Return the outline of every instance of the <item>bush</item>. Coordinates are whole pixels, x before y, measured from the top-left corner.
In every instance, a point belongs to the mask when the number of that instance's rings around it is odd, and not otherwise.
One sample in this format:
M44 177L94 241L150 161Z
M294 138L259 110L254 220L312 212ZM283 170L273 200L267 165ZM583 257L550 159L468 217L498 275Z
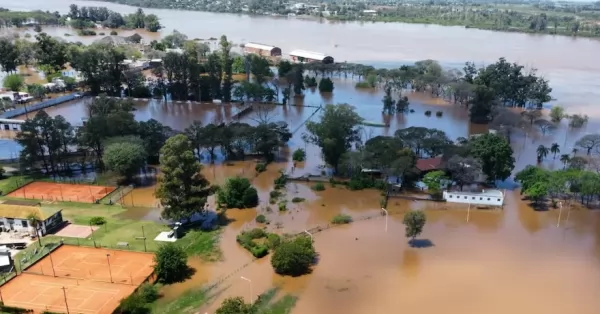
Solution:
M252 304L247 304L242 297L232 297L224 299L220 306L215 312L215 314L247 314L256 312L255 306Z
M259 244L253 240L264 238L269 236L263 229L255 228L249 231L244 231L236 237L236 241L243 247L250 252L254 257L259 258L263 257L268 254L268 249L267 244Z
M228 208L246 208L258 206L258 195L256 189L252 187L250 182L247 178L237 177L229 178L223 187L218 191L217 196L218 202L222 204L226 204Z
M0 313L15 313L19 314L24 313L33 313L33 310L27 309L11 306L7 306L1 303L0 304Z
M267 220L265 216L261 214L262 215L258 215L255 220L257 221L255 222L262 223L266 223Z
M104 217L100 217L98 216L96 217L92 217L89 222L91 225L95 225L97 226L104 225L106 223L106 219Z
M110 33L111 36L114 36L118 35L118 32L114 30L113 29Z
M317 191L324 191L325 189L325 187L323 183L319 182L320 183L315 183L311 188L312 190Z
M24 85L24 81L23 77L19 74L10 74L6 76L5 76L3 84L4 87L11 91L18 91L22 89Z
M136 175L145 164L148 157L143 144L137 142L134 139L128 140L123 139L119 142L115 142L106 145L106 148L102 159L107 168L115 172L124 177L129 181Z
M103 36L106 34L104 32L100 32L99 34L98 32L98 35Z
M299 203L305 201L305 199L300 197L294 197L292 200L293 203Z
M259 199L257 191L254 187L247 188L244 193L243 202L244 206L249 207L254 207L258 205L259 201Z
M425 115L428 116L432 115L431 114L431 111L427 110L426 112L425 110Z
M148 304L140 294L135 293L126 298L122 299L116 312L124 314L147 314L151 313L150 305Z
M357 82L355 86L357 88L372 88L372 87L369 82L364 81L360 81L362 82Z
M307 75L306 75L304 79L304 82L306 86L310 88L317 87L318 85L316 78L317 77L311 77Z
M180 246L173 243L166 243L158 248L154 258L155 266L154 266L158 281L168 284L181 281L188 275L187 256L184 250Z
M269 233L267 237L267 244L270 249L274 249L278 247L281 242L281 239L279 235L273 233Z
M296 149L293 153L292 158L294 161L301 162L305 161L306 155L304 149L299 148L301 149Z
M284 172L280 172L280 175L274 181L275 189L279 189L284 188L286 183L287 183L287 176Z
M339 214L334 217L333 218L331 221L332 224L348 224L352 222L353 220L351 216L344 214Z
M385 182L381 180L377 180L369 177L361 176L353 176L347 184L348 188L351 190L360 190L364 189L373 188L381 190L385 190L386 186Z
M333 81L329 78L322 78L319 83L318 88L320 92L332 92L334 89L334 85Z
M1 165L0 167L0 179L4 179L5 177L5 173L6 173L4 168Z
M287 211L287 209L286 202L280 202L278 205L279 212L280 211Z
M269 194L271 199L276 199L283 194L280 191L276 190L271 190Z
M98 34L93 30L86 29L82 29L78 31L78 35L81 36L94 36Z
M436 114L437 117L442 117L443 116L443 112L441 111L437 111Z
M267 167L265 163L257 163L255 167L255 171L258 173L260 173L266 171Z
M137 292L140 296L145 302L150 303L156 301L159 297L158 287L152 284L148 283L143 283L140 287Z
M309 272L311 266L314 262L317 255L311 239L307 237L296 237L295 239L282 242L277 246L271 259L271 263L276 273L284 275L298 276Z

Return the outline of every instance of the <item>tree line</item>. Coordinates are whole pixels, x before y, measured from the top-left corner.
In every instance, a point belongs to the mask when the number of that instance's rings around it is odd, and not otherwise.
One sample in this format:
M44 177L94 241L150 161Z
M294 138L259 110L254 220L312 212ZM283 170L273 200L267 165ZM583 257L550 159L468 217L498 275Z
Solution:
M134 29L145 29L151 32L156 32L162 28L162 27L157 16L153 14L145 14L143 10L140 7L135 13L126 15L110 10L105 7L89 7L83 6L79 7L72 3L69 8L69 13L64 16L70 18L69 25L76 29L95 28L96 23L100 24L104 27L111 28L120 28L122 27Z
M307 133L303 135L304 140L321 148L325 162L333 168L337 175L359 178L364 176L364 169L375 169L383 174L386 183L390 177L396 177L403 181L403 186L409 186L418 179L419 170L415 168L417 159L443 156L444 163L441 167L447 171L452 179L461 187L476 182L482 173L486 175L486 180L490 182L508 179L514 167L513 151L508 142L501 136L489 133L469 138L460 138L455 141L449 139L442 130L420 127L413 127L397 130L393 136L383 136L369 137L360 126L363 121L350 105L326 105L319 121L308 121L307 126Z
M225 3L215 3L209 0L172 2L165 0L108 0L112 2L151 8L162 8L243 14L276 15L286 16L292 13L298 15L311 15L321 19L336 21L373 21L447 25L512 32L552 34L595 37L600 36L600 27L596 22L600 17L600 6L596 3L562 3L558 5L551 2L538 3L522 2L515 3L470 1L463 3L448 1L414 1L409 4L384 1L349 1L343 3L322 1L307 1L308 4L314 4L316 8L293 7L289 4L279 2L236 0Z
M62 15L57 11L53 12L35 11L28 12L12 11L0 8L0 27L21 27L26 25L35 24L39 26L47 25L56 26L62 26L69 25L76 29L95 28L96 23L108 28L118 28L145 29L151 32L156 32L162 28L157 16L153 14L145 14L141 8L134 13L124 15L116 11L109 10L105 7L93 7L83 6L79 7L72 3L69 8L69 13ZM41 27L35 30L40 31Z

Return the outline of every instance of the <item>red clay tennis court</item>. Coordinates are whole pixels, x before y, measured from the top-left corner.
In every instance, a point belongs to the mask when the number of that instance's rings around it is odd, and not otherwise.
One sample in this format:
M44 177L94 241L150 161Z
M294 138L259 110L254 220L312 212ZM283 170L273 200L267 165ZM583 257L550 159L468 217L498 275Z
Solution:
M29 199L47 200L56 201L63 201L80 202L93 203L97 200L101 199L116 189L115 187L89 185L71 184L47 182L41 182L37 181L26 185L8 194L8 196Z
M153 273L153 254L123 251L115 251L106 249L71 246L63 245L30 267L24 272L0 288L4 304L34 310L39 313L46 310L66 313L65 294L70 313L84 313L97 314L112 313L122 299L128 296Z

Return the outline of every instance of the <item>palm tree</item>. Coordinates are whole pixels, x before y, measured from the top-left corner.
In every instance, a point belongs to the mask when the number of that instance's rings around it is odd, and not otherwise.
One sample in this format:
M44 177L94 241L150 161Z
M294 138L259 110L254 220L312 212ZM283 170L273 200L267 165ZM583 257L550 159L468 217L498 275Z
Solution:
M537 149L537 159L538 163L541 163L544 158L546 157L549 152L549 149L543 145L539 145Z
M550 152L554 154L553 159L555 159L557 154L560 153L559 144L555 143L554 143L551 145Z
M41 240L41 236L39 233L39 225L40 219L38 215L36 213L32 212L28 214L26 218L29 222L32 228L34 228L35 232L35 235L37 236L40 249L42 246Z
M571 159L569 155L570 154L564 154L560 156L560 161L564 164L563 169L565 169L568 163L569 163Z
M573 148L572 151L573 156L575 157L576 153L577 155L578 149L577 148Z

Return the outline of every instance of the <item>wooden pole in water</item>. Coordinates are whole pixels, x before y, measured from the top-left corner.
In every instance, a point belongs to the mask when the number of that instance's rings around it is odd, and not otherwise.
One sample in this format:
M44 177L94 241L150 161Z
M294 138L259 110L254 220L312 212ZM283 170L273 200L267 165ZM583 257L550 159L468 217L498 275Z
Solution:
M562 202L560 202L558 203L559 207L559 214L558 216L557 227L561 226L560 225L560 223L562 211Z
M388 228L388 212L385 208L381 208L382 212L383 210L385 214L385 232L387 232Z
M466 222L469 222L470 215L470 211L471 203L469 202L468 210L467 215Z

